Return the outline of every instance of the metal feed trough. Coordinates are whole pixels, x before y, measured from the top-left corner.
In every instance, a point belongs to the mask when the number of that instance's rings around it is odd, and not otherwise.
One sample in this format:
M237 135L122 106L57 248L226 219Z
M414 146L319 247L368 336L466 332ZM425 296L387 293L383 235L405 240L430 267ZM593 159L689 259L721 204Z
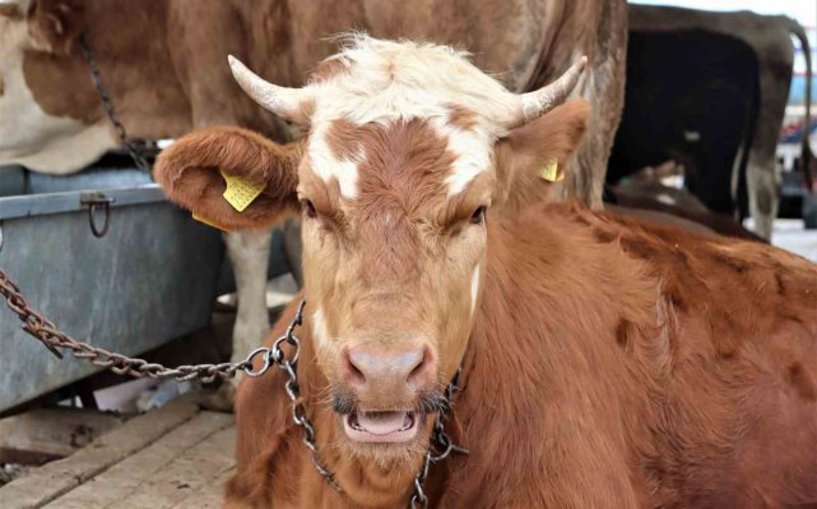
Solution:
M20 286L32 305L78 339L127 355L137 355L209 324L224 254L220 233L191 219L189 214L166 202L160 189L145 174L134 170L92 169L73 176L50 176L26 172L20 167L4 167L0 169L0 227L2 234L0 265ZM21 322L3 305L0 314L0 412L100 370L87 363L70 358L59 361L44 346L21 330ZM93 207L96 231L102 233L107 214L110 223L104 236L96 237L89 222L89 208Z

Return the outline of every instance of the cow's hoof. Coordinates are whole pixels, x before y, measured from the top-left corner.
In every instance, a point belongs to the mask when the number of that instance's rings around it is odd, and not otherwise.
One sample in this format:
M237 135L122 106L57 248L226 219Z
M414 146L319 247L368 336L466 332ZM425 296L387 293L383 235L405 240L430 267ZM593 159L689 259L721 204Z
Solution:
M234 403L236 388L234 384L229 382L225 382L214 392L203 398L200 404L205 409L219 412L232 413Z

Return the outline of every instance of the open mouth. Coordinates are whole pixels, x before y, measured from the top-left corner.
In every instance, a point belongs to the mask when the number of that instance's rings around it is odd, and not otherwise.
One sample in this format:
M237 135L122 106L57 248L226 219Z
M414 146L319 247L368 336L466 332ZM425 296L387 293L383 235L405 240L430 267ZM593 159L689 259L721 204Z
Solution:
M344 415L343 420L345 433L352 440L360 442L377 443L395 443L408 442L416 436L421 418L417 412L404 411L368 412L360 411Z

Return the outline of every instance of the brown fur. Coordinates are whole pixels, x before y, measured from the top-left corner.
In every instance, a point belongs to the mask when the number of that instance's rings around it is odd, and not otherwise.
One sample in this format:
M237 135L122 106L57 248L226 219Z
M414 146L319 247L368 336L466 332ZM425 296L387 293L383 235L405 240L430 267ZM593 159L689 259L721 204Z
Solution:
M259 228L279 222L284 214L298 209L293 195L297 184L294 171L301 151L300 144L280 146L255 133L241 128L222 127L204 129L186 136L163 152L154 169L155 179L175 202L195 212L202 217L228 229ZM249 182L265 187L264 192L246 209L239 214L222 196L227 185L217 170L243 177Z
M338 349L360 341L396 346L419 331L429 335L439 364L438 381L443 385L462 361L462 386L447 430L472 452L466 457L455 455L430 470L429 489L434 507L779 507L817 503L817 316L817 268L807 261L765 245L690 234L675 229L589 211L577 205L532 205L502 200L524 192L548 158L569 158L584 130L588 112L582 104L569 104L514 132L497 144L496 171L475 179L458 200L446 200L440 188L449 165L444 145L422 121L361 127L347 141L364 147L357 200L338 199L338 189L314 177L307 158L299 163L298 193L309 199L325 193L324 211L304 223L304 262L307 305L298 375L302 394L316 430L319 455L345 489L343 495L332 491L314 469L283 392L283 373L276 371L241 384L236 402L238 471L227 488L227 507L405 507L424 444L415 440L401 457L368 454L347 440L327 399L342 383L335 374ZM485 232L456 221L493 188L494 201ZM476 313L468 319L464 267L471 267L477 255L483 273ZM185 168L200 148L183 139L174 167ZM327 310L326 335L319 345L311 318L318 307ZM224 167L242 155L218 150L203 166ZM292 157L284 148L254 140L254 150L266 150L270 157ZM248 174L263 175L269 164L248 162ZM277 337L292 318L291 306L269 339ZM192 206L208 208L209 195ZM277 171L295 171L285 163ZM427 440L430 419L421 437ZM211 168L209 180L220 178Z
M588 128L589 104L581 100L572 100L555 109L551 113L515 130L497 145L497 154L498 166L506 172L499 180L500 186L497 193L509 213L516 213L522 208L554 192L554 186L541 178L541 170L549 160L554 159L562 170L572 162L575 149L575 140L581 139Z
M45 48L52 53L66 55L72 52L82 31L84 24L83 0L33 0L29 11L26 15L31 36L39 47Z
M473 129L476 126L478 119L476 112L470 111L468 108L455 104L449 106L450 113L449 122L452 126L460 129L466 131Z
M453 457L431 474L446 481L441 507L528 507L761 507L817 503L817 406L814 401L814 384L817 379L817 323L813 314L817 292L817 268L802 259L760 244L706 238L618 219L567 206L534 207L517 220L492 226L489 267L479 315L470 339L463 390L456 402L456 414L464 429L456 439L472 449L469 458ZM342 500L321 483L298 440L301 432L291 425L279 373L243 384L237 401L240 471L229 487L231 502L264 505L272 498L289 501L299 507L336 507ZM331 446L332 422L317 400L309 398L325 458L336 468ZM324 382L316 380L311 351L300 374L310 391ZM288 486L301 483L300 497L293 492L283 499ZM271 337L282 331L292 312L288 311ZM774 283L775 274L785 283L783 296ZM260 407L255 402L272 398L277 405ZM400 493L383 506L397 507ZM374 507L383 499L368 498Z
M471 281L475 268L484 267L485 222L472 222L475 209L491 202L496 177L504 181L502 189L528 185L524 172L536 173L547 159L567 159L584 130L588 108L575 104L554 110L540 121L510 133L518 154L508 151L498 160L499 170L488 169L454 197L449 198L447 180L456 156L448 152L448 142L422 119L358 126L341 121L329 128L329 145L337 156L363 153L358 164L358 199L340 199L336 181L326 183L312 172L310 157L301 158L298 168L298 197L313 202L317 214L303 217L305 287L310 296L308 322L318 309L326 309L324 345L313 354L315 366L312 390L325 401L330 392L349 391L338 372L341 349L376 345L382 349L400 349L418 340L429 346L435 382L441 388L455 372L465 351L471 325ZM156 176L172 199L208 218L233 225L245 213L247 223L272 220L283 206L268 202L255 204L241 215L235 214L222 200L223 181L217 170L235 173L267 187L272 196L286 203L294 198L291 183L300 151L269 142L251 133L233 128L204 130L181 139L160 157ZM331 413L316 418L324 430L319 433L319 442L354 504L369 502L378 507L389 507L406 498L430 433L431 419L426 418L422 431L402 453L387 454L357 450L335 433L337 423ZM413 408L417 394L406 393L355 394L368 409ZM318 489L315 499L300 500L307 506L318 503L325 495ZM501 211L505 196L493 196L494 207ZM394 491L395 482L406 486L405 491Z

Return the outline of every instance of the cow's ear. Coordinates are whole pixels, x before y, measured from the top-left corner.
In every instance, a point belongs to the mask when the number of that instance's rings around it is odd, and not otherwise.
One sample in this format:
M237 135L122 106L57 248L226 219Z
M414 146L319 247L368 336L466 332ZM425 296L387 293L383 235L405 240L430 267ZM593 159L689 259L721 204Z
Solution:
M289 213L297 212L297 166L301 156L301 142L279 145L251 131L235 127L214 127L196 131L183 137L160 154L154 169L155 178L172 201L190 210L200 219L226 230L267 227L277 223ZM225 175L238 178L243 187L262 191L241 213L223 197L227 187Z
M27 20L30 35L40 46L55 54L69 54L73 52L75 46L81 35L85 24L83 0L31 0L28 5Z
M574 155L588 126L590 110L588 103L582 100L571 100L540 117L520 127L514 129L504 138L498 141L496 147L497 189L494 198L494 204L505 210L517 210L525 205L541 201L550 195L554 183L564 179L564 172Z

